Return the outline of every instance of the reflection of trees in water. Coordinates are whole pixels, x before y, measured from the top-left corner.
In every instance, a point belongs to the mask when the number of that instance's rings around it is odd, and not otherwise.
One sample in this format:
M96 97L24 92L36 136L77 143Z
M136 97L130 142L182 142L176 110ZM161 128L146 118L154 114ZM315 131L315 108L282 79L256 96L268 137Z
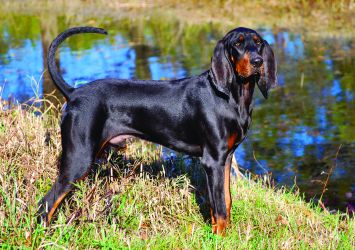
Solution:
M135 78L140 79L151 79L151 74L149 64L149 58L152 54L152 50L151 48L146 42L143 35L142 30L139 29L139 23L135 25L133 24L127 33L127 37L128 41L132 41L134 44L130 47L134 50L135 54Z
M151 79L151 74L148 60L151 54L151 47L143 44L137 44L132 47L132 48L135 52L135 77L138 79Z
M55 86L51 79L48 71L47 64L48 49L53 39L53 30L56 30L57 25L54 19L49 15L48 17L41 21L41 39L42 47L43 69L43 96L51 103L56 106L60 103L62 99L61 95ZM60 68L60 62L59 51L57 51L56 62L59 70Z
M180 70L186 72L186 76L199 74L205 69L209 69L209 64L216 41L221 38L222 34L218 28L212 25L207 23L192 25L185 25L172 18L164 19L163 23L160 17L152 18L146 20L142 19L134 21L127 19L121 20L117 25L118 32L136 45L132 46L136 53L143 56L140 60L138 56L137 57L140 61L135 61L140 75L146 77L147 72L150 72L148 59L152 56L158 56L160 63L171 63L170 70L176 72ZM144 74L141 70L145 70ZM136 77L140 78L137 74Z

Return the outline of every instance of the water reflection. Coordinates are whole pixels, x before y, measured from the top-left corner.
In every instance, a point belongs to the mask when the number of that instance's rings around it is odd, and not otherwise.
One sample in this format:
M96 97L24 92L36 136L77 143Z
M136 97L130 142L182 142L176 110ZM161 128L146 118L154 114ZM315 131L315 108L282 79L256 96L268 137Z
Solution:
M328 206L343 209L353 209L355 201L355 178L353 173L355 169L354 151L355 147L355 122L353 117L354 111L355 67L353 41L338 39L315 40L301 34L295 34L285 31L261 30L263 37L273 46L279 62L279 88L272 93L269 101L264 101L258 92L256 95L252 129L247 139L238 149L236 154L239 164L244 168L258 174L264 174L271 171L277 183L292 186L295 182L309 198L318 198L323 189L323 184L329 172L333 171L324 200ZM182 29L176 22L162 24L159 20L145 20L143 25L125 20L119 23L105 22L110 31L110 37L83 34L73 38L63 45L59 53L58 63L65 79L74 86L78 86L94 79L109 77L120 78L159 79L173 79L200 73L209 67L210 59L216 41L224 35L219 28L209 24L187 26ZM39 80L38 90L40 95L52 92L54 88L45 73L44 80L40 81L45 63L46 53L51 37L42 35L52 32L45 30L36 17L19 17L31 21L37 29L30 32L15 32L10 22L1 28L1 44L7 44L0 50L0 82L3 98L14 98L22 102L34 96L34 83L29 77ZM18 21L20 30L29 28ZM341 143L342 147L336 160L334 158ZM64 30L66 25L62 25L59 30Z

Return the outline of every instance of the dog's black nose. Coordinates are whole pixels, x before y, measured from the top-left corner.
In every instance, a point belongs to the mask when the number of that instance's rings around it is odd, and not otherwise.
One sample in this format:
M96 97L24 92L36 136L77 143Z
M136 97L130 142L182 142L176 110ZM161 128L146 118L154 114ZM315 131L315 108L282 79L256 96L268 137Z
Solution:
M251 60L251 64L255 67L260 67L262 65L263 61L264 60L260 57L256 57L252 59Z

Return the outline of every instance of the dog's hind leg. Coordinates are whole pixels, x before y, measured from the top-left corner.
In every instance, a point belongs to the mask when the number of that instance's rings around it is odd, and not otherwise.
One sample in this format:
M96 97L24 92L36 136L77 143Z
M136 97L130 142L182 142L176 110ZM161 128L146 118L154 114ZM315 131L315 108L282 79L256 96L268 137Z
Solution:
M64 118L62 124L62 144L63 150L60 162L59 174L55 182L50 190L39 203L38 220L39 222L43 221L44 223L49 224L56 209L61 202L73 187L74 182L85 178L93 161L98 147L92 140L92 134L90 134L90 124L83 124L80 117L71 114L67 114Z

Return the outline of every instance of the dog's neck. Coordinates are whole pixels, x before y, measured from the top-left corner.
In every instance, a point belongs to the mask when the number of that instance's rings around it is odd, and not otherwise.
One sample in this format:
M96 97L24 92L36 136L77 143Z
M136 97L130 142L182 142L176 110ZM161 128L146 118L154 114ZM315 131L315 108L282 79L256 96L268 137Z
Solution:
M256 82L257 82L258 78L259 77L251 76L253 77L245 78L237 78L237 81L232 86L232 95L236 104L237 104L240 113L241 112L246 113L245 115L247 115L251 116L252 111L253 107L253 94Z
M245 121L242 123L246 123L250 122L250 118L252 113L253 105L253 94L255 86L260 76L256 75L253 75L247 78L240 77L236 74L235 81L231 85L230 93L231 92L228 100L231 104L231 105L235 106L236 111L240 114L240 117ZM215 81L213 74L210 70L207 73L211 81ZM225 95L220 94L224 99ZM217 91L216 89L216 93L220 93Z

